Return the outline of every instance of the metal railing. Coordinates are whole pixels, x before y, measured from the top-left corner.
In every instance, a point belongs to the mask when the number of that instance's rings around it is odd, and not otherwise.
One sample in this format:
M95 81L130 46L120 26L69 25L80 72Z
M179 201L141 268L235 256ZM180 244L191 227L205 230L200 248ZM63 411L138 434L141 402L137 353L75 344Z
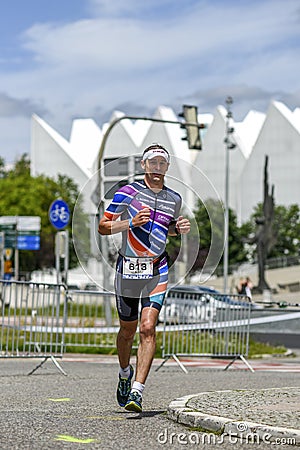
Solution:
M56 360L62 357L65 351L96 352L105 349L110 352L116 348L116 339L119 328L119 322L115 304L115 298L113 293L96 291L68 291L64 285L58 285L42 283L19 282L0 280L0 303L1 307L0 338L0 358L43 358L42 363L34 369L30 374L40 367L50 358L61 372L65 373ZM134 341L133 348L138 346L138 335Z
M105 348L110 349L115 348L116 335L119 329L118 325L119 323L116 309L114 306L114 296L111 292L87 291L74 290L68 292L68 300L66 312L65 327L65 345L68 350L77 349Z
M237 359L241 359L252 372L253 370L247 360L249 345L249 333L251 302L247 296L235 295L222 295L210 293L177 291L168 293L163 308L163 334L162 353L163 361L157 370L170 358L173 358L186 374L187 372L179 357L210 357L231 359L225 370L233 364Z
M94 291L68 291L64 285L9 281L0 280L1 324L0 358L40 358L44 360L31 373L39 369L49 358L64 375L65 373L57 361L65 351L97 352L103 348L110 352L115 349L119 323L113 293ZM242 359L251 371L252 369L246 359L248 352L251 303L246 296L230 296L199 292L177 291L172 289L168 293L160 316L163 320L163 324L157 327L157 331L162 333L162 351L163 363L172 356L184 371L187 371L179 359L181 357L206 356L232 359L227 368L238 358ZM138 332L134 341L134 349L138 346Z
M43 358L42 363L34 369L31 373L41 366L50 358L53 362L62 373L66 374L56 360L63 357L64 345L64 323L66 304L66 290L63 285L39 284L34 283L0 280L1 329L0 352L0 358Z
M68 292L68 299L66 311L65 326L64 334L65 338L65 346L68 351L76 350L80 349L81 351L95 349L114 350L116 347L116 340L119 329L119 320L115 304L115 296L112 292L96 291L85 291L76 290ZM138 336L137 334L132 345L134 349L138 347Z

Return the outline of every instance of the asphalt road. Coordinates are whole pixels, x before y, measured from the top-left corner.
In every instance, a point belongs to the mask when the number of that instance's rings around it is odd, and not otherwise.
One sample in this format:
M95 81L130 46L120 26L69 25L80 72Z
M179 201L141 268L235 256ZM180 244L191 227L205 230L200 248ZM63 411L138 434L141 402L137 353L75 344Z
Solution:
M156 373L153 367L148 379L144 396L144 410L142 414L128 413L118 406L115 397L118 367L116 362L103 363L84 361L77 362L63 361L62 366L69 375L63 377L50 360L31 376L26 375L40 361L0 359L1 369L0 373L1 393L0 424L1 422L0 443L0 450L87 449L144 449L182 449L186 448L211 449L248 449L252 448L267 449L275 447L269 444L245 443L197 432L168 419L165 412L170 402L176 398L191 394L209 391L232 389L258 389L274 387L300 387L300 373L267 372L230 369L226 372L219 370L189 367L189 373L185 375L179 367L165 365ZM282 448L296 448L282 444Z

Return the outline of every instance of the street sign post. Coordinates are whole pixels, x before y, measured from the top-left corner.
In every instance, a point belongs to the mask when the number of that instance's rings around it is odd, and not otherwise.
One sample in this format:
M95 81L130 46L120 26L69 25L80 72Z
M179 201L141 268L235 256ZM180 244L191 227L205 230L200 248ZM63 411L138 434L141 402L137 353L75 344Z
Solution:
M19 276L19 250L40 250L40 238L41 220L40 216L0 216L0 234L3 233L3 250L2 254L5 259L3 262L3 271L5 278L10 278L13 272L12 262L14 262L14 267L15 279L18 280Z

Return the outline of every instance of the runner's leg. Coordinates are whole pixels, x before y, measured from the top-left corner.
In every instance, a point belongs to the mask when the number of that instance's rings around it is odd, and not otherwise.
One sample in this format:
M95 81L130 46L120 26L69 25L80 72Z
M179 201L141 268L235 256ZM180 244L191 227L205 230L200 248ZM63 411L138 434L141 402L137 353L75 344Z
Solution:
M117 347L119 362L121 368L125 368L129 365L132 346L135 334L137 327L138 320L130 321L124 321L120 319L120 328L117 337Z
M146 379L149 373L154 356L156 348L156 333L155 329L157 322L159 311L158 309L151 307L146 307L142 309L139 332L140 334L140 341L138 349L137 357L136 372L135 381L145 384Z
M163 257L159 262L155 276L152 282L148 284L148 297L145 296L145 290L142 294L142 310L140 322L140 343L138 348L136 374L135 380L143 384L144 384L149 373L156 349L156 327L159 313L161 309L167 289L168 275L168 267L166 257Z

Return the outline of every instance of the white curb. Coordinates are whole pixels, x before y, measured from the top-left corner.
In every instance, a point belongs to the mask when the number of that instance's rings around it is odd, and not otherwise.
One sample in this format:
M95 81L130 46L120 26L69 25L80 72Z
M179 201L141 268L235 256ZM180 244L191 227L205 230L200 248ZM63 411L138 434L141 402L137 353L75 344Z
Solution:
M167 415L169 419L193 428L199 428L199 431L210 432L214 433L242 437L247 437L247 435L256 435L263 439L267 438L270 442L278 439L295 439L296 443L300 444L300 431L292 428L279 427L245 421L238 421L235 419L201 413L195 409L189 408L189 401L194 398L200 396L211 395L211 392L195 394L178 398L171 402L167 410ZM219 391L223 393L227 391Z

